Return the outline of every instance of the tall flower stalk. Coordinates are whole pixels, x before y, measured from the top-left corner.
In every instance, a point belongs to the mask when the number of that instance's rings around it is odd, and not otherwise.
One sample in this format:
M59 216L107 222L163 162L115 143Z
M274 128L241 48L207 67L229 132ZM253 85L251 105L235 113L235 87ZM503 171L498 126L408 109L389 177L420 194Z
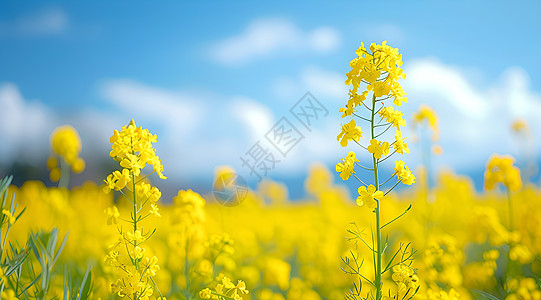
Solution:
M148 130L141 127L137 127L132 119L127 126L123 126L120 132L116 130L110 140L112 144L112 150L109 155L121 164L122 170L118 170L109 175L105 181L104 192L108 193L112 190L118 191L131 205L130 218L121 218L120 212L116 206L108 207L105 212L108 216L108 225L118 224L120 220L128 224L128 230L124 230L122 226L117 226L118 234L118 240L111 245L109 253L106 257L106 264L114 267L118 279L111 285L111 292L132 300L147 300L154 294L155 283L153 277L160 268L157 256L145 257L144 243L153 235L156 229L143 229L142 222L149 217L161 217L156 203L161 196L161 192L144 181L150 174L142 177L141 171L147 164L153 167L152 173L157 173L161 179L167 179L163 174L163 167L151 144L157 141L156 135L150 134ZM159 298L164 299L158 289Z
M85 167L85 161L78 156L81 151L81 141L76 129L69 125L65 125L56 128L50 138L51 150L51 154L47 161L47 166L50 171L50 179L54 182L59 181L58 186L64 188L68 188L70 173L70 168L75 173L81 173Z
M351 71L347 73L346 85L350 85L349 99L345 107L339 109L343 118L352 118L349 122L343 125L337 139L344 148L352 141L371 154L371 166L367 167L362 165L355 152L350 151L345 159L336 165L336 170L343 180L348 180L352 174L361 184L358 190L357 205L362 206L367 205L374 213L376 226L371 245L365 241L358 230L348 230L352 235L350 240L361 239L373 254L374 268L374 280L359 271L363 261L359 261L359 256L352 252L350 257L342 257L345 272L359 277L359 284L354 283L353 289L346 295L346 299L374 299L379 300L383 298L383 274L392 269L393 279L397 285L396 294L391 297L391 291L388 297L398 299L411 299L418 290L418 279L411 267L413 251L409 250L409 244L400 246L389 261L384 266L383 255L387 245L383 243L382 229L409 211L410 207L402 214L384 224L381 215L382 205L381 200L401 182L411 186L415 181L415 177L402 160L395 161L394 171L386 181L380 181L380 164L395 154L410 153L400 128L406 125L402 112L397 110L392 106L385 103L392 101L395 106L401 106L403 102L408 102L404 92L398 81L406 77L401 68L402 58L397 49L388 46L385 41L380 45L372 43L368 51L362 42L356 53L357 57L350 62ZM367 184L356 175L355 166L373 173L373 184ZM369 124L370 140L368 145L362 145L361 140L363 132L356 120ZM374 295L369 292L363 297L361 292L362 280L369 282L375 291ZM396 182L392 187L383 189L396 175ZM388 131L394 127L394 139ZM385 138L392 140L390 144Z

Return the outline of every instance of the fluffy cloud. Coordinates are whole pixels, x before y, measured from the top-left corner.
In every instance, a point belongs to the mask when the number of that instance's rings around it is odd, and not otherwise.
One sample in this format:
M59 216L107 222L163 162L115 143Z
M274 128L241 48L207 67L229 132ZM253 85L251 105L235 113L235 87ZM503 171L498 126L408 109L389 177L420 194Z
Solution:
M180 91L168 90L147 85L140 82L129 80L109 80L102 85L101 92L105 100L117 107L119 112L134 118L140 123L152 124L151 130L158 135L158 153L167 169L167 175L174 180L190 180L194 178L207 178L213 174L214 168L218 165L238 165L240 156L258 139L272 127L274 120L271 110L265 105L253 99L243 96L195 95Z
M481 85L478 79L472 79L470 71L458 67L447 65L434 58L425 58L408 61L404 64L408 77L402 82L411 102L398 108L405 111L408 118L424 103L434 108L440 119L440 143L445 153L440 157L435 157L433 163L437 168L450 167L460 172L480 171L492 153L508 153L524 159L510 128L513 121L520 118L526 120L533 132L541 131L541 95L532 91L528 74L520 67L512 67L503 72L498 79L487 86ZM317 128L306 135L307 143L302 143L282 162L283 170L287 173L296 170L304 170L310 161L323 161L332 165L347 151L334 145L341 121L336 109L347 101L347 88L343 83L344 76L334 72L308 66L295 78L280 78L275 82L274 91L279 96L290 100L302 90L309 90L326 105L331 115L318 123ZM403 157L406 162L414 167L421 163L421 149L419 144L414 143L410 129L406 127L405 136L410 136L409 143L412 153ZM539 153L541 148L534 144L528 144L535 148L534 153Z
M246 63L255 60L259 58L272 56L282 52L297 52L306 51L327 52L335 49L340 42L340 35L337 30L330 27L320 27L308 32L304 32L289 21L282 19L257 19L248 25L246 29L238 35L222 40L212 47L210 51L212 58L216 59L219 63L227 65L237 65Z
M24 15L13 21L4 21L0 23L0 36L21 37L38 37L56 35L62 34L66 32L69 26L69 19L67 14L62 9L56 8L51 8L32 14Z
M4 164L20 159L42 163L49 150L48 138L54 127L67 123L76 126L82 137L85 158L98 157L105 160L109 147L108 138L114 128L118 128L132 118L159 135L158 153L164 161L169 176L173 179L184 180L188 177L209 178L217 165L230 164L245 174L249 171L241 166L239 158L258 140L269 149L273 149L264 136L283 115L274 115L271 107L257 100L241 96L228 96L169 90L130 80L108 80L101 87L101 93L110 108L108 112L86 108L67 116L60 116L41 102L25 100L13 83L0 84L0 144L0 158ZM531 90L528 74L522 69L515 67L507 69L494 83L482 86L463 69L445 64L432 57L405 62L407 77L403 84L411 102L401 107L409 117L422 102L432 106L440 117L441 138L444 154L435 160L435 165L448 165L461 172L482 169L491 153L517 153L510 128L511 122L519 117L527 120L533 132L541 131L541 96ZM328 116L315 122L310 131L304 129L286 110L283 114L306 136L286 157L280 157L281 161L275 172L269 173L271 177L293 176L302 174L311 162L322 161L329 165L336 163L347 151L339 146L335 139L342 122L336 109L347 99L347 88L342 89L343 75L309 66L294 80L290 80L295 99L308 90L330 111ZM420 163L420 150L409 138L412 154L404 157L408 164L414 166ZM407 129L404 135L411 136Z
M16 85L12 83L0 83L0 132L0 164L8 165L16 161L32 164L36 166L44 165L45 159L49 153L49 136L58 125L71 124L79 131L83 144L83 157L93 159L106 156L108 150L108 138L114 128L119 125L117 120L108 113L100 112L93 108L83 108L70 115L60 115L49 107L36 100L30 100L24 99Z
M425 103L433 107L440 117L441 141L445 154L441 157L440 161L457 169L466 171L482 167L492 153L509 153L517 155L516 142L513 138L510 127L512 122L519 118L526 119L532 129L535 133L541 130L541 121L538 117L541 113L541 96L531 90L528 74L522 69L518 67L512 67L503 72L497 81L484 88L477 82L471 80L466 71L457 67L446 65L434 58L426 58L412 61L405 63L408 76L404 84L405 88L409 95L410 105L405 106L410 111L417 108L420 103Z
M38 158L48 154L48 148L47 144L49 135L54 125L52 124L53 114L49 109L37 101L25 101L22 97L16 85L11 83L2 83L0 86L0 108L0 139L2 146L0 149L0 163L7 164L20 158L29 159L32 163Z
M345 75L337 72L322 69L316 66L309 66L302 69L297 79L290 77L284 77L276 79L272 87L272 91L278 98L289 101L303 95L306 91L310 91L317 98L327 103L332 103L333 106L337 103L342 103L347 95L348 88L344 83L345 79Z

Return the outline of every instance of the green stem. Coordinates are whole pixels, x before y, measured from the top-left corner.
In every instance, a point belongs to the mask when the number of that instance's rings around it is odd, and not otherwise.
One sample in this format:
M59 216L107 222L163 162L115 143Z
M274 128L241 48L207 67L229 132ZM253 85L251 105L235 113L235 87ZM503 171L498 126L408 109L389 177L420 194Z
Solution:
M381 230L380 209L381 209L379 200L376 200L377 205L375 210L376 218L376 265L375 274L376 300L380 300L382 297L382 251ZM373 140L375 137L375 124L374 126L375 112L376 98L374 93L372 99L371 122L371 136ZM376 189L379 190L378 171L378 162L373 155L373 160L374 180Z
M134 230L133 234L135 235L137 230L137 221L138 223L137 216L137 201L135 185L136 186L135 178L135 174L132 172L133 201L133 218ZM134 252L137 245L137 240L135 237L133 242L134 248ZM138 269L138 260L136 257L134 261L136 269ZM133 298L135 300L139 298L137 294L138 293L134 293Z
M185 253L185 270L186 290L186 299L189 300L191 299L190 285L189 276L189 261L188 257L189 249L189 240L188 229L185 230L186 234Z
M514 230L513 217L513 210L512 201L511 192L509 188L507 188L508 204L509 223L509 232L511 232Z
M58 186L60 188L67 188L69 184L70 171L70 167L63 157L60 158L61 175Z

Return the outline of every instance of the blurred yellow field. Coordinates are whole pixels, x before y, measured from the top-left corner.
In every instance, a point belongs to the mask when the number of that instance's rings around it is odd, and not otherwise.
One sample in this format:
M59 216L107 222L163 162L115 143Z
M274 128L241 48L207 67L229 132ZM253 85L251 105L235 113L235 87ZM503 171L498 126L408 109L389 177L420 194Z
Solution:
M496 155L487 158L483 192L478 192L469 178L446 172L438 173L436 185L430 184L430 167L411 170L401 158L411 152L408 143L423 142L430 146L423 155L426 163L441 153L437 112L427 106L421 106L415 114L408 116L398 109L409 104L400 82L407 80L402 68L402 54L384 42L380 44L361 45L356 51L344 83L350 87L348 100L339 111L343 117L335 142L355 150L336 154L336 170L330 170L322 164L313 163L304 182L304 199L292 201L285 185L265 177L253 191L242 185L230 166L216 166L214 194L201 195L191 190L179 190L174 199L164 199L155 182L167 179L167 167L158 156L159 137L132 120L121 128L112 128L110 159L115 163L115 171L103 175L103 182L90 182L68 189L70 177L82 172L87 164L81 156L81 140L75 128L68 126L58 127L51 135L51 154L46 163L51 181L58 182L58 187L46 187L43 182L29 180L17 188L8 177L0 183L0 194L2 201L0 274L2 299L233 299L289 300L324 299L541 299L541 221L540 188L523 180L513 157ZM430 134L409 139L403 130L407 120ZM332 172L337 172L343 181L354 181L358 189L353 199L344 183L335 181ZM514 123L514 132L527 131L527 123ZM406 185L398 191L393 190L399 185Z

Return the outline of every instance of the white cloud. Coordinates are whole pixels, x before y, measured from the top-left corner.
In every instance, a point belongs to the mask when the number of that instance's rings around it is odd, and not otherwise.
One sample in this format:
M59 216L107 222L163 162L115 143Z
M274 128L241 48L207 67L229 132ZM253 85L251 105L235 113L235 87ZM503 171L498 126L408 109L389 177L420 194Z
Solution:
M512 67L508 69L501 75L499 80L484 89L461 69L444 64L433 58L428 58L405 62L406 72L408 76L404 82L405 89L408 93L410 104L404 106L409 113L416 109L421 103L425 103L433 107L440 118L441 138L444 154L439 160L456 169L468 170L481 168L492 153L510 153L516 155L515 142L512 137L510 126L515 119L520 118L527 120L531 128L535 132L541 131L541 95L532 91L527 73L519 67ZM536 148L536 153L541 149Z
M271 129L274 124L274 118L272 112L268 107L261 103L245 97L235 97L229 105L229 114L240 120L243 124L251 133L250 138L255 141L261 138Z
M58 35L65 33L69 26L69 19L67 14L62 9L56 8L51 8L32 14L22 16L13 21L5 21L0 23L0 36L29 37L36 37Z
M28 102L23 99L16 85L11 83L1 83L0 88L0 125L0 141L2 141L0 149L0 163L6 164L17 160L22 157L29 160L32 163L36 157L42 157L47 154L49 149L47 144L52 127L53 129L52 118L52 112L47 108L37 101Z
M290 101L299 97L308 91L310 91L316 98L328 103L333 103L334 106L337 103L341 103L347 100L348 88L344 83L345 79L345 75L337 72L322 69L316 66L308 66L302 69L297 79L289 77L282 77L275 80L272 86L272 90L275 96L283 100Z
M243 64L264 57L268 57L281 52L298 52L307 50L321 52L326 52L334 50L340 42L340 35L338 31L330 27L319 27L310 32L304 32L289 21L282 19L257 19L248 25L246 29L238 35L222 40L212 47L210 51L212 57L220 63L227 65L236 65Z
M206 177L211 176L216 165L225 164L236 165L240 162L239 158L258 139L262 138L267 131L272 127L274 120L271 110L263 104L247 97L241 96L228 97L217 95L191 95L185 92L168 90L151 86L133 80L109 80L104 83L101 90L103 97L118 108L124 114L134 118L140 122L155 124L153 132L158 134L158 154L162 159L164 166L168 166L167 175L173 180L188 180L194 177Z
M163 89L130 80L108 80L101 87L102 96L114 107L107 114L96 109L84 109L68 117L58 115L51 109L36 101L25 100L14 84L0 84L0 145L0 160L5 163L17 158L49 153L48 138L53 128L69 122L79 130L83 140L83 149L95 149L103 158L109 149L108 139L113 129L118 128L132 117L158 135L157 152L163 159L167 174L173 181L192 177L207 178L211 176L216 165L228 164L247 175L248 170L240 165L240 158L258 139L272 151L273 147L266 142L264 136L282 115L275 115L267 105L256 100L242 96L228 96ZM421 103L431 105L440 116L441 142L445 153L434 164L449 165L458 171L479 170L492 153L513 153L513 141L509 127L512 120L520 117L528 121L533 132L541 131L541 95L532 91L527 73L521 68L513 67L504 72L498 80L484 87L472 80L464 70L429 58L405 62L408 77L402 82L411 102L402 106L408 119ZM269 173L270 177L289 176L303 173L311 162L320 161L329 164L336 163L346 152L335 140L342 122L337 111L347 98L347 89L340 74L315 67L309 67L298 73L298 78L282 80L290 83L296 99L308 89L330 111L327 117L314 123L311 131L307 131L286 111L283 116L288 116L306 137L277 166L276 172ZM403 158L414 167L420 161L420 151L410 138L412 153ZM403 135L410 136L407 130Z
M146 85L142 83L131 80L124 79L108 80L102 86L101 92L106 99L115 105L126 114L135 118L160 123L165 127L177 134L184 134L191 131L202 121L203 111L207 109L206 104L180 92L170 91Z
M112 134L112 129L120 125L118 121L108 113L99 112L91 108L83 108L68 115L60 115L49 107L36 100L31 101L24 99L16 85L12 83L0 83L0 140L0 164L8 165L16 161L44 167L46 158L50 153L49 138L51 133L58 125L71 124L77 129L81 137L83 145L83 154L85 159L93 159L106 156L109 149L108 137Z

